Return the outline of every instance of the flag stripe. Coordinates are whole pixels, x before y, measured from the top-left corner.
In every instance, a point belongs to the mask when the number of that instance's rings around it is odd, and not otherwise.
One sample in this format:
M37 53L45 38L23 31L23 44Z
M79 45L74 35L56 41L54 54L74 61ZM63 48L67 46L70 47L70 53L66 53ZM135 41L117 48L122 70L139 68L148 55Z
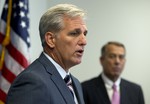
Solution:
M6 27L6 22L3 21L5 20L1 20L0 23L0 29L1 35L3 35L4 37L5 33Z
M24 67L25 69L27 65L28 67L28 62L24 56L17 50L15 49L17 48L13 47L11 43L10 44L6 46L8 50L10 55L17 61L18 61L18 63Z
M4 33L5 34L6 23L5 25L5 23L2 19L0 22L0 46L3 41L5 37Z
M4 39L4 37L0 31L0 45Z
M27 61L28 60L30 59L29 54L29 48L25 41L14 32L12 28L11 33L11 41L13 46L21 53L22 53L22 55L26 57ZM19 43L21 44L18 44ZM23 48L22 49L22 47L23 47Z
M7 79L7 82L8 80L11 84L13 81L16 77L11 71L6 68L5 63L3 66L2 74L5 79ZM8 75L9 75L9 76L8 77Z
M1 86L1 90L7 94L8 91L11 85L7 80L8 79L5 79L2 75L0 81L1 82L0 85ZM1 95L0 94L0 96L1 96Z
M1 101L5 102L6 97L6 93L4 92L0 89L0 96L1 94L0 99Z
M8 70L10 70L13 74L17 76L21 71L23 71L24 68L15 60L9 55L7 51L6 50L5 60L5 64ZM7 62L6 63L6 61L7 61Z

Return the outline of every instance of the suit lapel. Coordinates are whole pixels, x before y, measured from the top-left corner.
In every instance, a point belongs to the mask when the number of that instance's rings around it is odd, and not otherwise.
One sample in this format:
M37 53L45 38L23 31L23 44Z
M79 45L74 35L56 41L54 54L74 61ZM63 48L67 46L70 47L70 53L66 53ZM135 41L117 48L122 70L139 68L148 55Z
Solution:
M74 100L69 90L66 85L66 84L62 78L53 64L48 60L46 56L42 53L40 57L39 58L40 62L44 65L46 70L50 75L50 77L53 82L58 89L60 93L66 102L66 104L74 104Z
M61 94L64 98L67 104L74 104L74 100L69 90L66 85L66 84L63 80L60 75L52 75L51 77L52 81L53 81L60 92ZM55 77L58 76L60 77Z
M111 104L110 100L108 96L107 91L105 87L104 82L102 79L101 74L98 78L97 83L97 87L96 87L98 94L99 92L100 98L103 102L103 104Z
M73 86L77 99L79 103L80 104L84 104L83 93L82 94L82 89L79 82L78 81L78 80L71 75L72 80L73 84Z
M130 104L129 99L131 99L127 97L129 97L127 90L128 92L126 85L122 79L121 80L120 88L121 96L121 104Z

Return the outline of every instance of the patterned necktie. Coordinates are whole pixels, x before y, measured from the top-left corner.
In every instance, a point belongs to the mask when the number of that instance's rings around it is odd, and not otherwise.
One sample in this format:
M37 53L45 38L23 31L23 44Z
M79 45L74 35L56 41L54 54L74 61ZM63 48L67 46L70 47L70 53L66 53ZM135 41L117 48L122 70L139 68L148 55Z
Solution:
M75 92L73 90L72 83L71 79L69 75L65 75L67 76L64 78L65 83L66 81L67 87L68 87L70 91L74 98L73 92Z
M120 96L118 91L117 90L117 86L114 84L112 88L113 88L113 93L112 100L112 104L120 104Z
M79 104L78 103L74 90L72 85L72 81L70 75L66 75L66 78L65 76L64 80L66 83L66 84L70 91L72 95L75 102L75 104Z

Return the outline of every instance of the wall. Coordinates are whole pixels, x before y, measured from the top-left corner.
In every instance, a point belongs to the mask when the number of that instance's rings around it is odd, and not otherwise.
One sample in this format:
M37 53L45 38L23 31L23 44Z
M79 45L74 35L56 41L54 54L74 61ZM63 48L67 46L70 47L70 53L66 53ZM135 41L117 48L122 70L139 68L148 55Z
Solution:
M42 50L41 44L40 42L38 28L38 24L40 17L45 10L50 7L56 4L61 3L72 3L86 10L88 14L88 18L87 22L88 32L87 39L88 43L86 47L85 52L82 63L76 66L71 69L71 73L78 78L81 82L95 76L99 75L102 69L99 63L100 47L108 41L112 40L119 41L125 44L127 51L127 60L124 72L122 73L122 77L139 84L142 86L144 92L146 104L150 103L149 95L150 97L150 83L149 79L150 67L149 62L150 64L150 45L149 47L150 41L149 42L150 36L150 8L149 3L150 5L150 0L88 0L87 2L84 0L36 0L36 4L34 0L30 0L30 5L31 37L31 62L38 57ZM0 2L0 10L1 10L3 2L2 0Z
M146 102L146 104L150 104L150 98L149 100L150 92L150 83L149 79L150 67L149 62L150 64L150 45L149 47L150 41L149 42L150 36L150 0L95 0L88 0L87 2L84 0L49 0L48 6L50 7L56 4L61 3L72 3L76 5L85 9L88 13L88 18L87 22L88 30L87 38L88 42L84 56L81 64L76 66L71 69L71 72L81 81L83 81L91 78L92 77L99 75L102 69L99 63L100 49L102 45L111 40L119 41L125 44L127 51L127 60L125 68L123 74L122 72L122 77L123 77L129 80L137 83L141 85L143 89Z

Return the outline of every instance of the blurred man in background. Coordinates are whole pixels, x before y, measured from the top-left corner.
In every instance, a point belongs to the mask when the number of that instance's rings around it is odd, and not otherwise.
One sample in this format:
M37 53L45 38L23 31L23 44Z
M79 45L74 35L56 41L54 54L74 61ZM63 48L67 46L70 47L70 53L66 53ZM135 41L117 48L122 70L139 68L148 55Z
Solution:
M139 85L128 81L122 78L121 79L121 74L124 68L124 67L126 60L125 55L126 57L126 51L125 47L122 43L111 41L110 41L103 46L101 50L101 55L100 59L99 59L103 69L102 73L97 77L93 78L82 83L83 91L85 102L87 104L145 104L142 89Z

